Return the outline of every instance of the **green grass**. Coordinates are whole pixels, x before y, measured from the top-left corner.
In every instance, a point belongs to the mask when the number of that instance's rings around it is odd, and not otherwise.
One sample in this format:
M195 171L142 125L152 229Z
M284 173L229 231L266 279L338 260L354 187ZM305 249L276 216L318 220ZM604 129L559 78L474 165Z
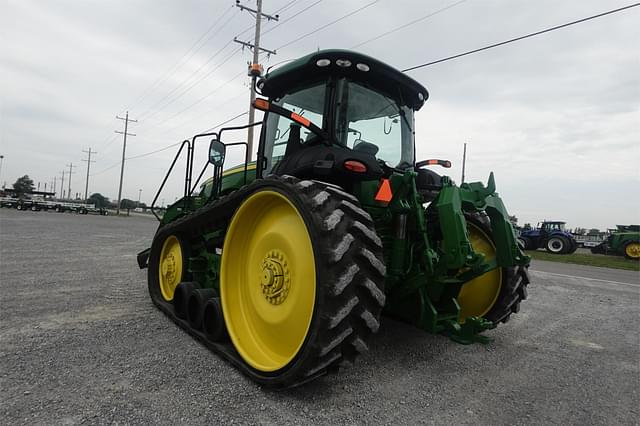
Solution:
M577 253L565 255L552 254L544 251L526 251L525 253L533 258L532 259L557 262L592 266L599 267L604 267L627 270L640 271L640 261L627 259L622 256L617 256L594 254L587 254Z

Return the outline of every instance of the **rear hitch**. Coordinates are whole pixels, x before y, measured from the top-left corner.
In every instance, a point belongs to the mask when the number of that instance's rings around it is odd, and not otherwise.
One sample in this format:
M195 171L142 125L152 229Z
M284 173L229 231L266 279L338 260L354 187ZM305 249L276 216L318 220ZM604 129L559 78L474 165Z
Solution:
M491 321L486 320L480 317L473 316L465 318L465 323L461 324L453 320L448 320L446 324L447 328L444 332L449 338L458 343L467 345L469 344L478 343L487 344L491 342L491 338L481 334L483 331L496 328L496 325Z

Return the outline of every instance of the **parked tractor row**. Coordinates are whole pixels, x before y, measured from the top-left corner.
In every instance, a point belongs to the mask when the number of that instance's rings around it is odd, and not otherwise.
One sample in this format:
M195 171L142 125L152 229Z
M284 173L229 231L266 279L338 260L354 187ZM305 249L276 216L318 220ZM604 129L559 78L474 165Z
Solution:
M79 214L90 214L107 215L108 213L106 209L102 208L97 208L92 204L66 202L54 200L23 199L11 197L0 197L0 207L13 208L23 211L27 210L36 211L53 211L61 213L66 212L71 212Z

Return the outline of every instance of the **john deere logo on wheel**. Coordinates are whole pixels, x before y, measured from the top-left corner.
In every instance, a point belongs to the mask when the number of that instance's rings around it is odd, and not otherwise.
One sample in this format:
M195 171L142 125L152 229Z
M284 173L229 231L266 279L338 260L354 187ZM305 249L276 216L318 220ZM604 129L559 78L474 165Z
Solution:
M286 259L283 253L278 250L271 250L262 262L262 273L261 282L262 292L269 303L276 305L281 304L286 298L289 292L290 282L290 274Z
M164 278L169 282L174 282L176 277L176 261L172 252L164 259L162 267Z

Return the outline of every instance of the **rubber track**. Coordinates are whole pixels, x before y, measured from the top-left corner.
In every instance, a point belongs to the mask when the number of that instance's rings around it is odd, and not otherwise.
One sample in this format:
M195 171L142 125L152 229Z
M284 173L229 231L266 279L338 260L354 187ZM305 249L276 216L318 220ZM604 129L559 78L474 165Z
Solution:
M372 218L359 206L357 199L340 188L316 181L302 181L290 176L277 177L272 176L255 182L159 229L154 238L151 252L159 250L165 238L173 234L187 240L190 245L196 244L203 234L219 229L226 229L236 209L250 194L262 188L286 186L297 192L309 210L318 232L315 241L321 243L313 249L321 252L316 254L316 262L322 262L315 267L323 276L316 287L325 310L315 313L308 339L296 360L292 361L290 369L279 376L275 376L255 370L245 363L230 342L217 343L207 340L202 332L192 329L187 322L176 317L173 312L173 307L160 296L150 291L154 304L173 321L211 350L222 356L241 371L255 381L269 387L284 388L298 386L336 369L344 361L352 362L359 353L366 351L369 336L378 330L381 312L385 301L384 288L385 267L382 261L382 245L374 230ZM153 269L150 263L149 273L156 273Z

